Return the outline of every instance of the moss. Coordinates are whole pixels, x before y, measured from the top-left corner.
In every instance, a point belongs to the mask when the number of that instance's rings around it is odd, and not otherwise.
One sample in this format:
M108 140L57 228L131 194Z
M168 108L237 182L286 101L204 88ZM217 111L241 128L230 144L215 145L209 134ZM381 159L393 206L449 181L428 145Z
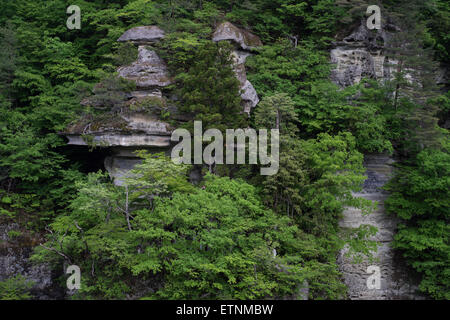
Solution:
M104 112L96 115L90 114L82 116L79 120L75 122L68 126L64 133L72 134L76 134L87 135L93 132L113 131L128 131L128 125L126 121L116 113L112 112Z
M136 102L131 104L129 108L132 111L138 111L142 112L143 111L152 114L157 114L157 115L161 113L161 110L163 110L167 109L167 103L165 99L157 96L150 96L142 99L136 100Z
M125 42L120 44L117 50L117 52L114 56L114 61L116 66L123 66L128 65L137 60L138 56L138 50L136 46L135 46L130 42Z
M17 230L11 230L9 231L8 232L8 236L10 239L14 239L19 237L22 236L22 232Z
M116 113L108 112L110 113L105 113L101 114L94 118L91 123L89 131L94 132L106 131L110 131L111 129L116 130L127 130L127 122Z
M88 146L90 151L98 147L106 147L110 146L105 142L101 141L95 141L94 138L96 138L92 135L88 134L83 134L85 135L81 135L81 137L83 140Z
M254 47L262 46L262 43L259 37L245 30L243 30L244 40L244 42L247 46Z

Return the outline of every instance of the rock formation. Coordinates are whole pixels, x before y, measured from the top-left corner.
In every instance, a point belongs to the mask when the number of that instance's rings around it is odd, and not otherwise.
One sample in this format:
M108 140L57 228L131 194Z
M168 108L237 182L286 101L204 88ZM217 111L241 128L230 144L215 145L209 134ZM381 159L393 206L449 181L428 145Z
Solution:
M348 86L357 83L364 77L376 79L386 79L390 78L391 72L388 62L384 52L384 44L389 40L389 32L384 29L376 30L368 30L364 23L360 23L362 24L352 33L341 41L335 42L335 48L331 50L331 62L337 66L332 72L332 80L342 87Z
M164 31L159 28L160 27L154 26L140 26L128 30L116 41L123 42L128 41L132 41L138 43L146 43L156 41L164 38Z
M387 215L384 209L384 201L388 194L381 189L391 176L394 160L390 156L379 154L374 155L365 155L365 164L367 178L361 192L354 195L378 202L377 210L369 215L362 215L360 210L353 208L348 208L344 211L343 218L340 222L341 228L354 228L366 224L377 227L378 231L374 239L379 245L378 250L373 256L379 261L371 263L365 262L356 265L349 259L345 257L346 249L342 250L338 259L344 282L348 288L349 298L357 300L374 299L423 299L417 292L418 286L411 277L412 271L406 267L401 256L391 246L396 230L398 221L395 216ZM357 29L341 41L335 42L335 48L331 50L331 62L337 65L332 72L332 80L341 87L352 85L361 81L365 77L380 80L389 79L392 73L389 66L395 63L385 56L384 45L389 39L390 34L386 29L374 30L368 30L363 22ZM371 274L367 273L367 268L370 264L381 268L381 289L369 289L367 285L367 279ZM393 32L396 27L388 26Z
M244 112L249 114L252 108L253 108L260 102L256 91L251 83L246 79L245 62L247 57L251 54L250 52L257 47L262 46L261 40L255 35L245 30L239 28L228 22L222 22L216 29L213 35L213 41L219 42L217 41L229 40L237 45L233 53L234 63L234 69L236 76L240 82L240 89L243 91L241 95Z
M113 114L105 114L105 116L94 119L83 119L68 127L65 133L69 145L92 145L111 149L112 155L105 159L105 167L115 179L115 183L120 184L122 175L140 161L134 153L140 149L170 148L170 136L173 129L169 124L161 120L159 116L147 109L162 109L176 113L175 107L168 105L168 99L162 93L163 88L173 83L165 62L159 57L155 51L150 49L150 45L164 38L164 32L156 26L144 26L133 28L125 32L117 41L122 42L129 41L137 46L138 54L137 60L126 66L119 67L117 71L119 76L135 83L137 89L129 93L126 99L126 111ZM92 99L84 99L83 104L101 108L101 102L97 103Z
M147 49L144 44L138 47L138 59L129 66L119 67L118 72L119 76L121 77L135 82L137 87L141 89L144 89L156 87L165 87L173 82L170 78L165 62L157 55L155 51Z
M118 99L125 100L126 110L112 114L105 113L103 117L82 119L69 126L64 133L68 140L68 145L90 145L107 148L113 153L105 159L104 165L117 184L121 184L123 174L134 167L141 160L133 153L137 150L146 149L169 152L171 144L170 137L173 128L156 113L148 109L162 109L169 112L172 119L187 121L186 117L178 112L172 101L173 99L164 88L173 83L173 79L168 70L166 64L150 46L156 42L164 40L164 32L156 26L143 26L133 28L125 32L117 41L122 42L130 42L137 46L138 54L137 60L128 65L119 67L117 71L120 77L135 83L137 89L127 94L120 92L116 92ZM258 37L245 30L241 30L230 23L224 22L218 26L213 35L213 41L219 41L230 40L237 46L233 52L233 68L240 83L243 111L247 113L260 101L252 84L247 80L245 68L245 60L250 55L250 51L262 44ZM90 97L82 101L82 105L91 106L101 109L105 109L103 100ZM99 88L107 92L109 88Z
M29 235L19 224L14 222L2 221L0 224L0 282L20 274L25 280L31 282L32 286L30 292L33 298L38 300L57 299L62 298L64 293L58 289L58 285L54 282L55 276L52 272L49 264L32 264L30 259L33 249L40 241L36 236ZM14 238L10 232L12 231L20 231L22 234Z
M222 22L216 29L213 35L212 41L232 40L237 43L242 49L246 50L250 50L262 45L261 39L255 35L245 30L240 29L229 22Z
M398 221L395 216L386 214L384 207L384 201L388 195L382 188L392 174L394 160L390 156L381 154L366 155L364 163L367 177L361 192L353 195L378 202L377 210L368 215L362 215L360 210L353 208L348 208L344 211L343 218L340 222L341 228L356 228L363 224L367 224L377 227L378 231L373 239L379 244L378 250L374 255L377 261L370 263L366 261L355 265L351 260L345 257L346 249L342 250L338 259L344 282L348 286L349 299L362 300L423 299L417 292L418 288L417 282L412 277L412 270L406 266L401 256L391 246L396 230ZM380 289L369 289L367 285L367 279L371 274L366 272L369 265L379 266L381 273Z

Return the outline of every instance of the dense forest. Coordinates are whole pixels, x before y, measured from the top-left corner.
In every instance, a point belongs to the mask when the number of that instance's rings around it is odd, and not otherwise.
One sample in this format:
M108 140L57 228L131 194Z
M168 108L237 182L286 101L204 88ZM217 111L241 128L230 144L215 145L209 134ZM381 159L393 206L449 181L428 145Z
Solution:
M347 299L347 290L337 263L337 256L345 246L354 262L370 259L378 244L372 238L377 229L367 224L351 230L340 229L339 222L346 207L355 207L370 215L374 208L372 201L354 196L365 182L364 154L387 154L396 159L394 175L383 189L390 194L384 204L386 213L400 220L392 245L420 279L419 292L429 299L450 299L450 99L447 82L436 80L441 71L447 72L450 54L450 4L444 0L247 0L243 1L225 0L0 0L0 225L13 224L0 246L32 244L31 263L48 265L64 299L297 299L307 286L307 299ZM108 147L92 143L92 136L85 134L86 147L68 146L65 134L77 127L92 126L99 122L121 127L118 119L133 108L150 113L171 125L192 131L193 120L202 120L204 129L251 128L279 129L279 171L274 175L260 175L261 163L240 165L202 165L174 164L165 150L146 149L137 152L142 161L127 173L122 184L114 184L103 163ZM367 19L366 7L377 4L382 10L382 28L392 28L390 41L382 44L385 55L396 61L392 76L381 80L364 74L359 82L343 87L333 81L330 49ZM129 93L136 90L135 83L118 77L117 68L135 62L139 49L129 42L116 41L126 31L137 26L158 26L166 36L151 47L166 64L172 82L162 90L179 113L160 100L148 99L137 105L127 103ZM225 21L260 38L261 45L253 47L245 62L246 76L258 94L259 102L248 114L242 111L239 82L235 76L231 55L234 43L211 41L213 32ZM0 278L0 299L34 299L33 282L19 273ZM76 264L81 270L81 289L66 291L65 267ZM70 4L81 8L81 28L70 30L66 24ZM194 183L190 174L194 168L201 175Z

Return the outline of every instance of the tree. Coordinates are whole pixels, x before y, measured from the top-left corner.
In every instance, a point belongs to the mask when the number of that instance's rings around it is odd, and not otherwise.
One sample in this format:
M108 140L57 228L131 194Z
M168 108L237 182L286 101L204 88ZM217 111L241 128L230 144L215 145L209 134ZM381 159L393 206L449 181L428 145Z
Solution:
M393 71L393 79L391 83L393 94L393 106L395 110L409 109L405 124L407 130L404 139L410 141L403 145L403 153L412 152L417 152L428 146L435 147L439 145L440 134L437 130L437 114L440 108L434 102L439 93L435 77L435 72L438 67L433 58L434 54L431 47L426 44L427 35L425 26L419 19L419 13L424 4L420 1L402 1L396 8L396 12L392 14L394 22L400 30L394 33L385 46L390 66ZM412 145L420 149L410 151L406 144Z
M443 142L442 150L437 150L428 148L421 151L416 158L411 159L409 164L404 163L397 169L397 173L393 180L387 185L387 189L391 194L385 202L387 211L398 216L402 222L399 227L399 231L395 236L394 246L400 251L412 267L418 271L422 276L420 287L422 291L437 299L449 299L450 295L449 257L450 249L450 230L449 226L450 212L450 164L449 141L448 137Z
M286 94L279 94L264 98L256 109L254 116L257 127L279 127L281 132L280 145L280 163L278 173L272 176L268 176L261 180L263 198L268 206L277 212L292 218L300 229L308 234L314 235L319 243L324 246L324 254L330 266L335 264L331 261L346 242L350 247L350 257L370 256L376 247L374 242L369 240L370 236L376 233L375 229L365 225L353 230L348 230L347 234L341 233L338 224L344 206L351 206L360 208L366 213L370 213L373 208L372 202L361 198L354 198L352 192L359 190L365 178L363 175L362 156L356 149L355 139L347 132L332 136L324 133L318 135L316 139L301 140L296 137L298 119L295 114L292 100Z
M316 241L314 236L306 234L293 225L288 217L279 215L264 207L255 187L242 181L219 177L208 174L200 187L195 188L187 182L185 168L176 166L164 157L146 154L142 165L136 168L123 187L114 186L107 182L102 174L90 174L86 181L78 183L78 197L72 201L69 212L56 218L49 228L48 241L38 249L33 259L59 264L63 261L79 265L83 270L92 270L83 275L79 297L104 298L123 298L125 294L136 297L175 299L244 299L296 297L305 280L310 283L309 288L311 297L341 297L344 291L336 266ZM137 286L138 282L147 284L144 290Z
M17 46L17 40L15 34L13 30L13 26L9 23L4 27L0 27L0 94L6 98L11 99L11 87L12 81L14 77L14 73L16 69L16 64L17 56L16 52Z
M354 137L349 133L340 133L334 136L324 133L318 135L316 139L300 140L296 137L298 119L295 113L292 100L286 94L279 94L263 99L255 111L255 121L256 127L269 128L279 128L281 133L280 144L280 168L278 173L272 176L267 176L264 182L266 196L270 206L306 222L310 218L309 226L303 225L310 232L317 227L327 229L330 223L335 226L343 205L356 202L350 192L358 190L364 181L362 161L363 157L356 149ZM315 219L324 219L329 222L319 221Z
M225 43L214 44L210 42L198 48L193 64L186 73L179 74L176 78L181 82L182 105L181 110L185 112L193 114L194 119L202 121L204 129L211 128L216 128L223 131L227 128L243 128L246 121L241 104L241 99L239 93L239 82L236 78L231 66L232 62L231 47Z
M21 275L19 274L15 276L2 281L0 281L0 300L28 300L32 297L29 292L33 285L33 282L26 279Z

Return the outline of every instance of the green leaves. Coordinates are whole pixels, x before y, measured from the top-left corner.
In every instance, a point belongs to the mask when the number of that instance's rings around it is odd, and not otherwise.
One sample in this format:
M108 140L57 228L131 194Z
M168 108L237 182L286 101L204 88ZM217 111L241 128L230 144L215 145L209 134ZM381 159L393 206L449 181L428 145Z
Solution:
M281 39L271 45L267 45L260 49L258 55L249 57L246 64L248 68L248 78L255 87L259 95L263 97L272 95L276 93L285 93L295 100L295 96L303 89L308 90L312 81L320 79L324 79L328 77L330 69L327 60L328 58L323 51L318 50L313 42L305 40L301 42L295 48L287 39Z
M0 141L0 153L2 156L0 159L0 165L9 168L9 176L13 178L18 178L24 181L31 181L36 182L40 179L46 179L51 178L64 160L62 156L48 149L61 143L58 137L49 135L45 137L37 137L30 128L24 128L23 130L15 132L8 131L7 129L2 129L2 138Z
M0 281L0 300L27 300L32 298L29 291L33 285L33 283L27 279L20 275L16 275L16 276Z
M421 273L422 279L419 289L437 299L450 299L450 272L449 268L450 254L450 230L449 226L450 212L450 155L448 151L448 136L444 142L441 150L426 149L419 153L412 163L400 166L393 180L388 184L387 189L393 192L385 202L388 212L395 214L403 220L395 237L394 246L401 251L403 255L414 269Z
M241 128L245 122L245 117L242 113L241 99L239 93L239 82L236 78L232 68L232 62L231 47L223 43L207 43L197 49L195 60L187 73L177 77L181 82L182 106L180 110L193 114L195 120L201 120L205 129L213 127L223 131L227 128Z
M92 273L84 274L80 297L121 298L125 292L151 298L180 299L251 299L295 297L298 285L302 285L305 280L311 281L310 291L313 296L338 297L343 291L343 286L339 284L337 269L331 266L312 269L323 257L323 250L313 236L306 235L296 227L288 217L278 215L263 206L255 187L240 180L221 178L207 174L200 188L195 188L186 182L185 167L174 165L162 155L141 154L144 158L143 163L133 170L123 187L116 187L104 181L105 175L98 173L89 175L87 180L77 182L78 196L71 203L71 210L55 219L51 226L52 231L45 246L54 248L60 254L40 248L33 259L55 261L63 256L85 269L93 269ZM152 281L144 292L137 293L134 281ZM334 281L331 288L324 290L326 284L322 281Z

